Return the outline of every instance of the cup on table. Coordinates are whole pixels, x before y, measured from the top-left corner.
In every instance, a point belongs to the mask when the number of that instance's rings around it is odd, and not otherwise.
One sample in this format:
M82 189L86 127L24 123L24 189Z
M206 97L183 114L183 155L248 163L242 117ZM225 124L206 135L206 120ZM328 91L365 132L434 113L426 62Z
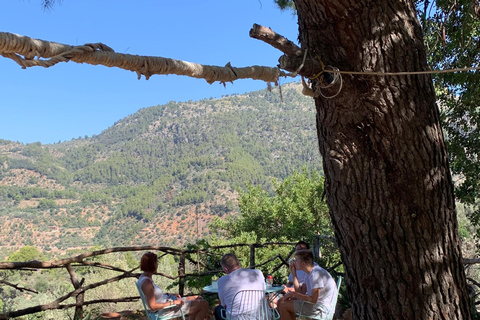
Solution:
M266 288L271 288L273 285L273 277L272 275L268 275L266 279Z
M217 280L212 280L211 286L213 289L217 289L218 287Z

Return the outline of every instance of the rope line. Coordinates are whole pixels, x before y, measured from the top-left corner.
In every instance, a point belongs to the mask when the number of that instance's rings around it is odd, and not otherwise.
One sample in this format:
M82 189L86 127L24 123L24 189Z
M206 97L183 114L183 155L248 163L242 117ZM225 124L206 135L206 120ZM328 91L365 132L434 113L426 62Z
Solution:
M309 78L311 80L312 80L316 79L323 74L325 70L325 66L323 62L319 56L317 53L316 57L317 55L318 60L321 64L321 70L323 70L314 76Z
M304 77L301 78L303 87L302 94L316 98L320 96L326 99L331 99L339 95L343 87L343 79L341 73L334 73L332 80L327 83L323 77L320 80L317 84L314 89L308 85L305 81ZM340 84L336 93L330 96L325 95L322 91L322 89L327 89L332 87L337 84L338 83ZM338 71L338 68L330 66L326 66L330 69L325 69L321 72L329 73L333 73L332 71ZM318 77L309 78L309 82L313 82L311 81ZM325 85L321 83L326 83Z
M433 74L444 73L450 73L467 71L471 71L480 70L480 67L467 67L463 68L450 69L440 70L417 71L407 72L370 72L366 71L360 72L347 71L333 70L329 71L329 72L341 74L362 75L367 75L371 76L375 75L386 76L409 75Z
M321 92L323 91L319 90L319 94L324 98L327 99L331 99L339 95L343 87L343 81L342 77L340 73L334 73L333 80L332 82L326 85L318 84L320 85L318 85L320 89L327 89L331 87L337 83L339 81L340 83L338 91L334 94L330 96L326 96ZM329 66L331 68L331 71L338 71L338 68L333 67ZM330 71L330 70L327 70L327 72Z

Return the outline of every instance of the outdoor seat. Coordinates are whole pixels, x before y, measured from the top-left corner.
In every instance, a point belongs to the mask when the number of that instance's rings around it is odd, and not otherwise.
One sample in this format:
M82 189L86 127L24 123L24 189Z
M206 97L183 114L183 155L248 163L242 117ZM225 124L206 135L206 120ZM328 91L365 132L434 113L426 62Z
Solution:
M141 288L141 284L137 282L135 282L137 288L139 292L141 300L143 304L147 318L151 320L164 320L178 318L182 318L182 320L185 320L185 317L181 308L180 311L181 315L165 316L160 313L157 311L152 311ZM174 308L177 306L169 306L160 310L170 309L168 308Z
M265 290L242 290L235 294L233 298L231 310L227 311L223 308L221 312L221 317L226 320L276 320L280 318L278 311L269 307Z
M309 305L313 306L315 304L305 301L303 302L300 311L301 312L297 315L298 319L304 319L306 318L320 320L333 320L333 318L335 311L335 307L337 303L338 297L339 292L342 280L342 276L339 276L337 282L337 290L334 297L333 304L333 308L330 310L324 307L320 306L320 308L322 311L321 313L314 315L302 314L307 312L303 310L305 305Z

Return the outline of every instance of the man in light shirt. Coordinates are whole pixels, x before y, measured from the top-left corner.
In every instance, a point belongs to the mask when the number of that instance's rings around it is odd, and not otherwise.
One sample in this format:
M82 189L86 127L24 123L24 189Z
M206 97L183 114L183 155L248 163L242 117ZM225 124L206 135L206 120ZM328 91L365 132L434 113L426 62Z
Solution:
M296 270L296 274L299 285L299 289L297 291L304 293L306 292L306 288L304 284L306 275L303 271L300 270ZM293 278L292 273L290 273L288 279L287 285L283 285L284 287L283 293L291 292L296 291L296 290L293 283ZM295 246L295 251L307 250L311 249L308 243L304 241L299 241ZM318 265L315 261L314 264L315 266L319 266Z
M241 290L265 290L265 279L261 271L256 269L250 269L242 268L237 257L232 253L228 253L223 256L220 262L223 270L227 274L220 278L217 283L218 287L218 294L220 301L220 305L215 308L215 320L222 320L221 316L221 309L226 309L226 313L230 313L237 308L232 305L234 296ZM235 313L230 315L235 316ZM259 306L253 306L254 308Z
M335 307L334 302L337 289L335 281L327 271L319 266L314 265L313 253L309 250L296 251L295 257L296 261L290 265L290 270L292 274L294 287L299 288L299 283L296 274L297 269L303 271L306 275L305 282L306 292L304 293L296 290L287 292L277 303L280 316L282 320L294 320L301 310L303 315L319 315L330 312ZM304 301L309 302L304 304Z

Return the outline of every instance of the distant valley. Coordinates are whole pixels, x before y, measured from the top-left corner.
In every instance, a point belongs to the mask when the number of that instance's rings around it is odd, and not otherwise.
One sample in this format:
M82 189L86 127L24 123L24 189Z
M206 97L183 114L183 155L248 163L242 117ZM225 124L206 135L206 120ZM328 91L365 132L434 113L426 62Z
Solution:
M24 245L36 246L53 257L73 249L154 244L178 246L210 235L208 224L216 216L222 217L238 214L238 189L244 188L246 184L260 185L271 191L272 179L281 180L302 168L322 170L316 135L314 103L311 98L302 96L300 84L283 85L281 96L278 88L225 97L198 101L176 102L145 108L119 121L98 135L50 145L38 143L24 144L0 139L0 223L2 230L0 237L0 260Z

